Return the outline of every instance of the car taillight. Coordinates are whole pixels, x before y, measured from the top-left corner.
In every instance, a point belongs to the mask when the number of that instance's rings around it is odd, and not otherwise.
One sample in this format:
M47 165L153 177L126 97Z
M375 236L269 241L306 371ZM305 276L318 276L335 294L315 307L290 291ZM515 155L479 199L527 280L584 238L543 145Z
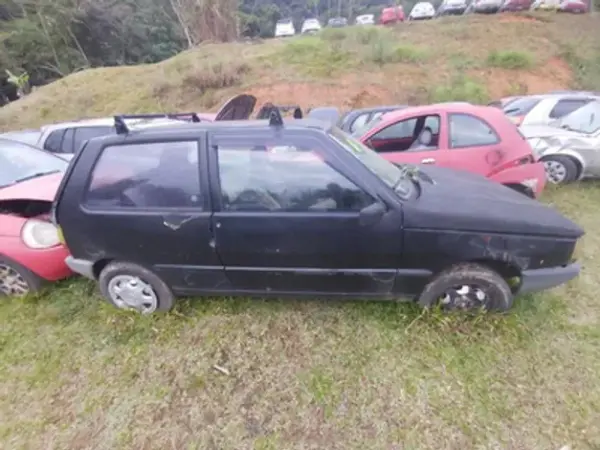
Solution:
M531 154L517 160L514 163L515 166L518 166L526 164L534 163L535 161L533 154Z

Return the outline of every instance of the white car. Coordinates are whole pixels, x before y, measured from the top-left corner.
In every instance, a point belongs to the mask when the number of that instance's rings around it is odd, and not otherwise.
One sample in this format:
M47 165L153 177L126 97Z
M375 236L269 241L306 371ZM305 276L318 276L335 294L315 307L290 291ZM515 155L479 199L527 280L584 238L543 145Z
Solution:
M365 15L360 15L356 17L355 21L356 25L371 25L375 24L375 18L374 14L363 14Z
M305 20L302 25L301 32L302 34L306 34L315 33L321 30L322 27L318 19L314 18L310 18Z
M600 101L593 101L548 125L525 125L520 127L521 134L525 137L536 155L545 164L548 180L555 184L566 183L585 178L600 178Z
M292 19L282 19L278 21L277 20L275 28L275 34L274 32L275 37L286 37L295 36L296 32Z
M44 126L37 130L24 130L8 132L0 135L3 138L23 142L57 155L64 159L71 159L85 141L97 137L116 134L115 117L104 117L106 118L89 119L51 124ZM176 123L184 124L195 121L245 120L251 115L256 103L257 98L244 94L233 97L224 103L216 114L202 113L158 114L125 116L128 128L137 129L159 126Z
M596 96L592 94L574 92L566 94L554 94L532 95L514 98L503 105L502 109L506 116L518 126L529 125L544 125L561 118L582 107L596 99L600 99L600 96Z
M436 12L434 7L431 3L427 2L420 2L415 4L411 11L409 15L408 20L424 20L431 19L435 16Z

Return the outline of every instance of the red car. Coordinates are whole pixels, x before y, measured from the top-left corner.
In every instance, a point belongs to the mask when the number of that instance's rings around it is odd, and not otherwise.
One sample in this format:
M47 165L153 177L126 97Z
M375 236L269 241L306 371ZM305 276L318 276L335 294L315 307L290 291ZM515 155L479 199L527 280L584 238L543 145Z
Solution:
M479 106L466 103L444 103L417 107L412 107L388 113L369 123L354 133L362 142L382 155L385 159L397 163L430 164L477 173L533 197L537 197L545 187L546 177L543 163L536 161L531 148L516 126L508 120L500 109L488 106Z
M68 162L56 156L23 143L0 139L0 296L23 296L38 290L48 281L55 281L69 276L73 273L67 268L64 261L69 251L61 244L57 228L48 219L53 200L63 175L68 166Z
M405 18L405 14L402 6L397 6L393 7L388 7L383 9L380 16L379 21L381 25L391 25L400 22L404 22Z

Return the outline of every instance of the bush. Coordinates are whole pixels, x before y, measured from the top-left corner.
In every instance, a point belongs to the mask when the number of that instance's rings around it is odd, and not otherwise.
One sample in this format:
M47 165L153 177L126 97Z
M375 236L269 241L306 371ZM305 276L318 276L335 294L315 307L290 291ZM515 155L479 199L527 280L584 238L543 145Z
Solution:
M501 51L493 50L488 54L487 63L489 66L515 70L516 69L527 69L533 67L534 63L534 58L528 53L517 51Z
M489 101L489 95L485 87L473 80L467 77L459 76L446 85L438 86L431 92L430 91L429 101L435 103L462 101L478 104L487 104Z
M331 42L324 40L319 36L312 36L297 39L289 43L280 50L276 56L280 58L281 62L297 66L304 72L311 75L329 76L337 70L349 67L352 63L351 53L344 49L340 41L335 40Z

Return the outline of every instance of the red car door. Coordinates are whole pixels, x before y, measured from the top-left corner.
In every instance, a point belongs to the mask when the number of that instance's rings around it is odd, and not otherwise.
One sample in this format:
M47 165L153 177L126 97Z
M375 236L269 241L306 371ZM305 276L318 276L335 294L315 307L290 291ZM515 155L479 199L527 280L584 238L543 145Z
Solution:
M434 164L440 159L444 144L448 140L445 122L445 113L435 111L424 113L418 111L414 113L395 114L392 118L384 119L377 125L370 130L362 137L361 141L379 153L386 159L395 163L428 164Z
M466 112L447 112L446 117L447 140L439 146L443 148L436 158L435 164L440 166L463 170L479 174L487 177L491 175L496 167L500 167L506 162L505 153L502 149L502 142L498 133L491 124L482 118Z

